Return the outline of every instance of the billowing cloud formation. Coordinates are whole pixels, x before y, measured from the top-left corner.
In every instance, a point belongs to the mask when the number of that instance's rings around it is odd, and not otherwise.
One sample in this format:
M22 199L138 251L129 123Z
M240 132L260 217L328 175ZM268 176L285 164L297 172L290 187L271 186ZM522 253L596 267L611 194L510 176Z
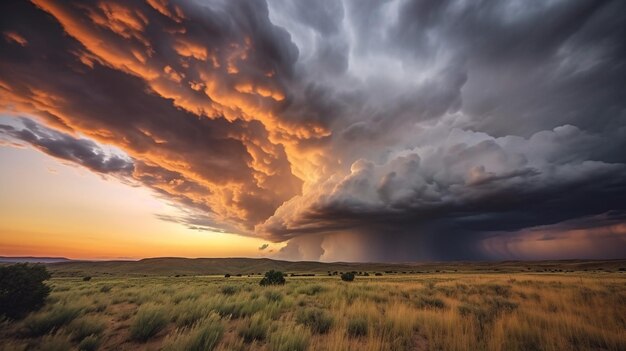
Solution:
M4 133L49 153L100 172L114 172L153 189L188 208L188 218L164 218L200 228L216 228L290 243L277 254L281 258L340 260L472 259L506 256L500 248L511 238L522 240L547 227L574 241L581 237L564 233L577 218L607 219L606 214L626 211L626 110L626 43L621 36L626 30L625 2L584 0L553 2L369 1L247 1L181 2L161 0L64 2L36 0L31 3L3 3L0 78L0 97L5 115L31 115L37 122L25 122L25 128L4 127ZM587 254L594 257L609 243L626 256L626 234L592 236L600 231L590 229ZM86 138L118 148L127 154L122 163L100 152ZM509 256L541 257L520 249Z

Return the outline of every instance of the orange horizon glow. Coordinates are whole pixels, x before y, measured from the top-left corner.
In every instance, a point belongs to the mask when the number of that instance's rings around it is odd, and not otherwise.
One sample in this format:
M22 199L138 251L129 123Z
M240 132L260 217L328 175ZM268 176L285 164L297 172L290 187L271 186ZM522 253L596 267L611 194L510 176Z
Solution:
M261 239L230 234L191 229L182 224L164 221L155 217L155 213L176 215L178 210L148 189L130 186L110 177L105 178L89 171L45 155L30 148L2 147L0 151L4 160L11 160L15 167L9 168L0 175L0 256L15 256L65 257L73 259L139 259L153 257L265 257L271 248L261 251L257 248L268 242Z

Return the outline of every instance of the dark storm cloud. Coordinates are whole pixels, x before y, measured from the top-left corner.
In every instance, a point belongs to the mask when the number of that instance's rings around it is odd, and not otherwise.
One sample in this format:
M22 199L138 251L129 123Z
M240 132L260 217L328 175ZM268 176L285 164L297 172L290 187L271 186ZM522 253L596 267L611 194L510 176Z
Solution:
M2 29L0 73L0 97L6 114L36 116L50 128L118 147L135 161L130 178L189 209L188 217L162 219L209 230L221 229L290 243L277 253L280 258L340 260L478 259L506 256L506 245L516 245L527 235L538 244L556 240L535 240L540 230L550 230L562 245L582 239L593 253L611 245L624 252L623 229L606 216L625 210L626 186L626 42L626 3L622 1L294 1L239 1L185 2L154 0L146 2L134 1L2 3ZM86 140L66 140L48 148L83 163L76 145ZM512 250L510 256L554 257L537 244L537 254ZM593 218L604 229L588 230L579 218Z
M31 120L23 118L21 121L25 127L20 129L8 125L0 124L0 133L25 142L45 153L58 158L79 164L93 171L101 173L117 173L120 175L129 175L134 169L133 163L130 159L104 151L101 146L88 139L78 139L64 133L58 132L37 124Z
M480 245L481 235L565 222L571 219L625 209L622 199L626 196L626 160L622 152L626 139L625 101L622 96L626 86L626 45L622 38L626 25L626 7L621 1L515 2L404 1L367 3L357 1L345 2L344 35L351 38L349 69L342 75L327 78L314 64L299 69L316 77L316 86L325 93L306 109L308 114L326 116L325 122L335 131L331 147L344 167L337 167L310 191L287 202L259 229L287 238L323 232L328 238L339 233L354 233L377 249L363 248L361 257L394 260L421 258L436 259L473 259L489 257ZM297 35L303 25L282 15L273 16L294 35L296 45L310 47L314 41L307 35ZM599 236L597 247L607 244ZM322 254L321 259L335 257Z

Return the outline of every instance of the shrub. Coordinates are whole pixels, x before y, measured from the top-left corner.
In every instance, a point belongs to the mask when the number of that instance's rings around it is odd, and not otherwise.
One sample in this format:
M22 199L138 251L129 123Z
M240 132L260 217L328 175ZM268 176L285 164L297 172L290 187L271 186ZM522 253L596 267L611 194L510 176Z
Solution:
M258 314L256 314L247 321L242 326L239 330L239 335L246 343L250 343L256 340L262 341L266 338L269 328L269 322L263 317Z
M81 351L94 351L98 349L100 345L100 338L95 335L91 335L86 337L79 343L78 348Z
M90 276L84 276L82 280L86 282L87 281L89 281L93 278Z
M168 321L165 313L162 308L157 307L153 305L142 305L139 309L131 324L129 329L132 339L144 342L159 332L167 325Z
M107 293L112 290L111 286L107 285L105 285L100 288L100 292L105 293Z
M283 273L279 271L271 270L267 272L266 271L265 275L260 282L261 287L262 286L275 285L284 285L285 283L285 279Z
M353 281L355 277L355 274L351 272L341 273L341 280L349 282Z
M68 324L80 314L82 308L61 305L53 307L50 311L27 317L24 324L29 335L34 336L40 336L67 324Z
M366 318L362 316L357 316L352 318L348 321L347 330L349 336L355 337L359 337L367 335L368 331L368 323Z
M50 278L50 275L44 266L40 265L32 265L21 263L8 266L0 266L0 314L12 319L22 318L28 312L36 310L43 306L46 298L49 294L51 289L42 282Z
M221 289L221 293L228 296L233 295L236 293L237 293L238 289L234 286L223 286Z
M375 276L382 276L383 274L379 272L375 273Z
M298 314L296 319L298 323L304 324L310 328L314 333L323 334L327 333L331 328L333 323L333 319L331 315L327 312L323 310L314 308L308 308L310 309L301 310Z
M270 338L269 347L270 351L303 351L307 350L310 338L310 334L307 330L300 326L297 326L293 328L279 328Z
M232 276L229 274L225 274L224 276L225 278L229 278Z

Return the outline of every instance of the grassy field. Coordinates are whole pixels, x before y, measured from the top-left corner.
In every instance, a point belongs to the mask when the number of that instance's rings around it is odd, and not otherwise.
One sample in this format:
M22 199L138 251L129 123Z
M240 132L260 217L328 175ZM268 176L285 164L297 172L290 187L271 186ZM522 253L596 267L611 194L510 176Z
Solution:
M54 288L44 308L17 322L4 321L0 329L0 349L7 350L257 350L287 351L308 350L626 350L626 274L620 271L600 272L501 273L453 273L392 274L359 276L352 282L342 282L338 276L288 277L285 286L259 287L260 276L230 277L214 276L94 277L89 282L78 278L56 277L48 282Z

